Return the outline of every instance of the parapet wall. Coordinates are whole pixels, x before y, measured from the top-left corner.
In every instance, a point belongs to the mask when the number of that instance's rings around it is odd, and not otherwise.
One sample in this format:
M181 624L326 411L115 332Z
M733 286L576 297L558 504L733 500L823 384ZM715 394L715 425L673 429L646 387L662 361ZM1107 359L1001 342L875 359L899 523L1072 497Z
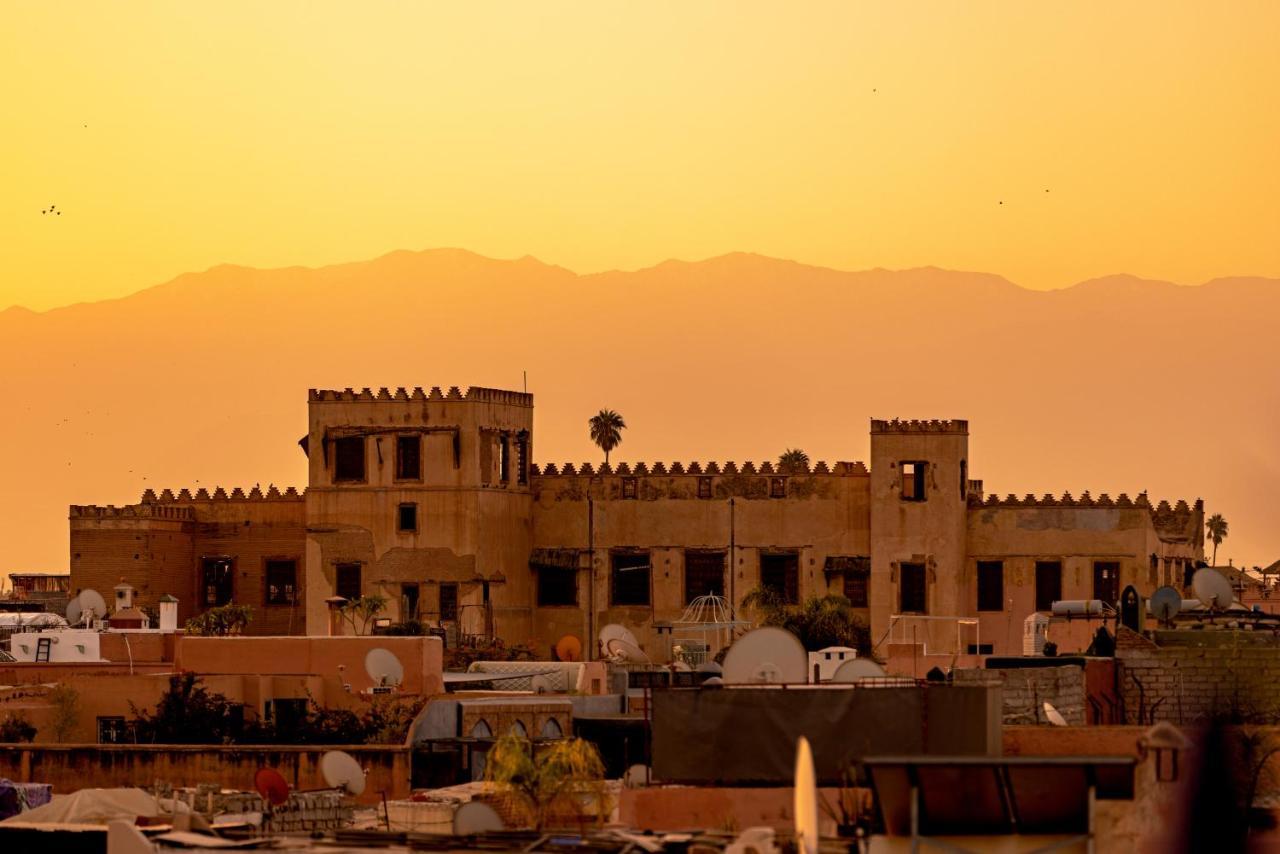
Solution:
M439 387L427 389L416 387L409 389L400 386L393 391L386 387L379 388L376 392L366 387L358 391L351 388L340 390L310 389L308 399L312 402L330 402L438 400L497 403L507 405L532 407L533 403L533 394L473 386L464 393L456 386L450 386L446 392Z
M1140 493L1134 500L1122 492L1115 500L1105 493L1095 498L1086 490L1077 498L1068 492L1059 497L1048 494L1038 497L1030 493L1022 497L1012 494L1002 497L992 494L984 498L972 494L968 500L970 508L1058 508L1081 509L1138 509L1147 511L1154 529L1162 541L1197 545L1203 542L1203 500L1197 499L1192 504L1180 499L1174 505L1163 499L1153 506L1145 493Z
M751 461L744 462L740 468L733 460L722 463L711 461L704 464L694 461L686 465L680 462L670 463L656 462L651 465L641 462L631 465L626 462L619 463L616 468L606 462L597 471L589 461L577 466L568 462L561 466L551 463L531 465L531 475L545 477L565 476L604 477L608 476L627 477L720 476L749 475L867 477L869 472L864 462L838 462L831 466L822 460L811 468L807 465L780 470L767 460L758 467Z
M968 434L968 420L957 419L945 420L906 420L894 419L886 420L872 419L870 433L875 434L908 433L955 434Z

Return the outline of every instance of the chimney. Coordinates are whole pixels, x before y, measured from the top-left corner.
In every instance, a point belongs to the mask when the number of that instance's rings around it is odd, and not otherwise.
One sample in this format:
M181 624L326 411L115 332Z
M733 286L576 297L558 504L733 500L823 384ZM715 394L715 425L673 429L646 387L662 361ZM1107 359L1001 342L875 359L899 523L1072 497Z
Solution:
M115 595L115 610L120 611L131 608L133 604L135 589L121 578L121 583L114 587Z
M166 594L159 599L159 628L161 632L173 633L177 631L177 610L178 600L170 594Z

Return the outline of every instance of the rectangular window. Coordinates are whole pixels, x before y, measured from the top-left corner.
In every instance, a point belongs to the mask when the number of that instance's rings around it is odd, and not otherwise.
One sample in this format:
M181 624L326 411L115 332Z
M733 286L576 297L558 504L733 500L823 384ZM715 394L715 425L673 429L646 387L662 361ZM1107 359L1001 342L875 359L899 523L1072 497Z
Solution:
M523 432L517 436L516 449L517 483L521 485L527 484L528 480L528 449L529 443L527 433Z
M1035 571L1035 584L1036 610L1046 612L1051 611L1053 602L1060 600L1062 595L1062 565L1060 561L1037 561Z
M1119 599L1119 585L1120 563L1112 561L1095 561L1093 566L1094 570L1093 587L1093 598L1115 606Z
M774 590L787 604L795 604L799 602L799 554L795 552L761 553L760 558L760 583L763 588Z
M850 602L853 607L864 608L869 607L869 569L852 569L844 571L843 582L843 594Z
M902 563L899 568L900 613L908 614L913 613L923 614L927 612L926 567L921 563Z
M708 499L712 498L713 490L713 483L711 477L699 477L697 487L697 497L700 499Z
M457 583L440 583L440 621L454 622L458 620L459 604L459 589Z
M909 501L926 501L926 484L925 477L928 464L923 461L905 461L900 463L901 475L901 499Z
M977 566L977 611L1000 611L1004 610L1003 581L1003 561L978 561Z
M713 595L723 597L725 588L725 570L726 556L724 552L700 550L686 550L684 555L685 577L685 603L690 604L696 597Z
M418 529L418 520L417 515L418 505L415 503L403 503L398 506L397 517L397 530L401 533L415 533Z
M397 436L396 451L397 455L396 470L396 480L422 481L422 439L420 435Z
M265 564L266 588L266 605L291 605L297 602L296 592L297 561L292 559L268 559Z
M335 595L348 600L360 599L362 594L361 563L342 563L336 565L335 584Z
M622 499L636 499L637 495L637 478L633 477L624 477L622 480Z
M125 718L121 716L98 716L97 721L97 735L98 743L105 744L119 744L126 743L126 727Z
M611 557L611 606L646 606L650 604L650 578L651 574L650 557L648 552L612 552Z
M335 455L334 482L361 482L366 480L365 449L366 442L363 436L338 437L334 443Z
M537 605L542 606L577 606L577 572L569 569L539 566L536 571L537 575Z
M205 607L213 607L225 605L233 601L234 561L231 557L207 557L202 559L202 575L203 603Z
M401 621L416 620L419 614L419 596L420 592L419 585L415 583L403 583L401 587Z
M786 479L782 477L774 477L770 479L770 498L786 498Z
M509 481L510 459L510 438L504 433L499 436L499 481L505 483Z

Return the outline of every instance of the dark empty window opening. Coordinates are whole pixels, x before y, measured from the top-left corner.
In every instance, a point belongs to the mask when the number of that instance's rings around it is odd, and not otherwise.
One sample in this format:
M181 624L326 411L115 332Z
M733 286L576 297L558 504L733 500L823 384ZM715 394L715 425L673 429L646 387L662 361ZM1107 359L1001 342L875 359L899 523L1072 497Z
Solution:
M725 574L726 554L720 551L686 550L684 555L685 571L685 603L690 604L695 599L701 596L723 596L725 587Z
M418 505L415 503L403 503L398 506L397 519L397 528L400 533L415 533L418 529Z
M357 563L342 563L336 565L335 576L335 594L350 601L361 598L362 593L361 564Z
M419 613L419 605L420 589L418 583L403 583L401 587L401 621L417 620Z
M458 621L459 605L459 589L457 583L441 583L439 592L440 610L440 621L454 622Z
M787 493L786 486L786 478L782 477L774 477L770 479L770 498L785 498Z
M504 433L499 436L499 480L504 483L509 481L510 463L510 438Z
M1003 599L1003 561L978 561L977 566L977 611L1002 611L1004 606Z
M577 572L569 569L540 566L536 569L537 577L537 605L542 606L577 606Z
M227 557L210 557L202 559L202 570L203 602L206 607L212 607L225 605L231 602L233 595L234 559Z
M1106 603L1114 605L1119 601L1119 586L1120 564L1114 561L1095 561L1094 565L1093 598L1098 599Z
M913 613L920 614L927 613L926 567L921 563L902 563L899 568L900 613L909 614Z
M650 557L648 552L612 552L611 557L611 606L647 606L650 602L650 580L651 574Z
M637 495L637 478L633 477L624 477L622 480L622 499L636 499Z
M418 481L422 480L422 440L420 435L410 435L408 436L398 436L396 446L397 458L396 479L401 480L407 480Z
M967 472L967 461L962 459L959 466L960 476L959 488L960 490L960 496L962 501L967 498L968 485Z
M900 463L901 475L901 499L909 501L924 501L926 497L926 480L927 462L921 461L905 461Z
M337 438L334 443L335 449L335 459L334 478L335 482L360 482L366 479L365 447L366 443L364 436L349 436Z
M845 571L843 577L843 594L853 607L864 608L869 607L869 582L870 574L868 569L854 568Z
M291 605L296 603L297 599L296 595L297 561L293 559L268 559L265 564L266 586L266 605Z
M1035 584L1036 610L1046 612L1051 611L1053 602L1060 600L1062 595L1062 564L1058 561L1037 561L1035 571Z
M708 499L712 498L713 490L713 483L711 477L699 477L697 485L697 497L700 499Z
M992 655L994 648L992 643L969 643L967 646L967 653L970 655Z
M787 604L797 604L799 600L799 555L796 551L782 553L761 553L760 558L760 579L761 587L772 590Z

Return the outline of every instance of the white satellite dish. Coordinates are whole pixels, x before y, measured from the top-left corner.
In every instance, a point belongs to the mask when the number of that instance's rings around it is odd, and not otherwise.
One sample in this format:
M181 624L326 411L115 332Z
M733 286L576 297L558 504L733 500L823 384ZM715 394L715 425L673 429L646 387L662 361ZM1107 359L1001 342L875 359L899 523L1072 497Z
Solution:
M622 638L613 638L607 642L606 652L610 658L630 663L641 664L650 664L651 660L647 654L635 643Z
M629 788L640 788L648 785L650 781L650 771L649 767L643 764L633 764L627 770L624 779L624 785Z
M748 632L731 645L723 662L723 681L728 684L794 684L807 682L807 654L799 640L788 631L775 627L763 627Z
M831 681L838 683L856 683L865 679L880 679L886 677L886 673L880 665L868 658L857 658L844 661L833 673Z
M1059 711L1046 700L1043 704L1043 711L1048 721L1055 726L1068 726L1068 723Z
M69 599L66 609L66 619L69 625L76 625L81 620L82 612L80 601L78 596Z
M108 614L104 598L93 589L84 589L77 598L79 602L82 620L87 612L90 616L86 619L90 620L103 618Z
M1171 586L1162 586L1151 595L1148 606L1150 612L1163 624L1169 624L1182 608L1183 602L1180 592Z
M619 624L612 623L606 625L601 628L598 635L600 647L605 655L609 655L609 643L613 640L621 640L638 647L637 639L627 628Z
M376 686L398 686L403 682L404 672L404 667L395 654L384 648L379 647L369 650L365 657L365 670Z
M331 750L322 755L320 762L320 771L327 785L335 789L339 789L352 796L358 796L364 791L366 783L365 773L355 758L343 751Z
M491 806L483 802L473 800L460 805L454 814L452 825L453 835L462 836L501 831L506 828L501 817Z
M548 674L538 674L531 677L531 688L535 694L546 694L555 692L555 687L552 680Z
M1209 608L1215 610L1226 610L1234 603L1234 592L1230 581L1222 574L1215 569L1206 566L1195 573L1192 580L1192 587L1198 599Z
M815 771L810 745L804 736L799 736L797 747L794 780L794 792L795 836L798 851L802 854L817 854L819 841L818 826L818 810Z

